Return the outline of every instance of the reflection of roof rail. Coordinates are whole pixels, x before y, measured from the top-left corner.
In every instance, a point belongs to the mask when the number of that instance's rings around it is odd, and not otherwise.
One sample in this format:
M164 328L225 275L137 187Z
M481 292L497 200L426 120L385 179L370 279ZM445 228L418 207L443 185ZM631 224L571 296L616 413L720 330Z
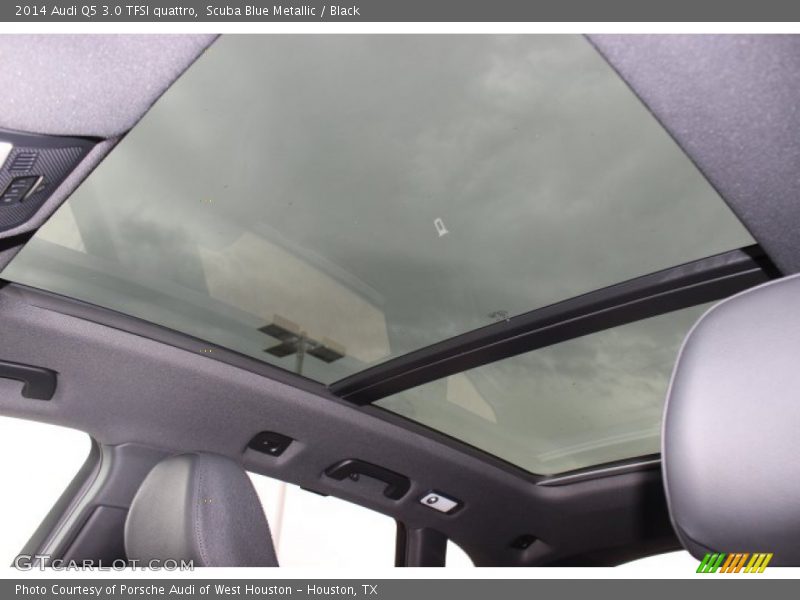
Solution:
M276 314L272 322L258 329L264 333L281 341L281 343L266 349L264 351L280 358L296 354L297 358L296 365L296 373L302 374L304 355L308 354L326 363L331 363L344 357L346 353L343 346L325 337L321 342L308 337L305 331L301 329L299 325Z

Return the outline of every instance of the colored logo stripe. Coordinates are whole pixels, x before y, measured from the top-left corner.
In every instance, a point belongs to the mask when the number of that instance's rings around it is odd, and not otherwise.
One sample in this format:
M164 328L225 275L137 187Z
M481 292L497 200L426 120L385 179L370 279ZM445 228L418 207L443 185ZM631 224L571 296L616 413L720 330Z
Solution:
M772 553L766 554L754 554L753 557L744 572L751 573L762 573L770 561L773 555Z
M725 553L715 553L711 554L706 554L697 570L698 573L714 573L721 565L726 555Z
M750 554L748 553L736 553L734 554L730 554L722 567L721 572L730 573L737 573L741 570Z
M698 567L696 572L701 573L737 573L741 572L748 573L763 573L773 557L773 553L733 553L729 554L723 553L707 553Z

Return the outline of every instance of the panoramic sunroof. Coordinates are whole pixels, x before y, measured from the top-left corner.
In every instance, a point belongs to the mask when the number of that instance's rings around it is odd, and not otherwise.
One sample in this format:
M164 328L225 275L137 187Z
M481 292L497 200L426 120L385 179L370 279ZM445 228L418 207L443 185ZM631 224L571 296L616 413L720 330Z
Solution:
M708 305L702 305L612 328L450 376L377 401L376 405L440 431L534 473L548 475L660 452L660 426L669 377L682 339Z
M451 336L609 284L750 243L748 234L682 152L585 39L579 36L227 36L220 39L167 93L3 272L3 277L135 315L327 383Z

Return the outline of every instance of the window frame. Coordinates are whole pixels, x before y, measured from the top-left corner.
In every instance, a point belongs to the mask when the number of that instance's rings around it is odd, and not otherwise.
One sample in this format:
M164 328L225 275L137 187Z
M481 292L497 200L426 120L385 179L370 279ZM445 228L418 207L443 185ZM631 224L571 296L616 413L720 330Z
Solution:
M364 406L391 395L464 371L593 333L682 309L722 299L781 275L758 245L751 245L632 279L575 297L454 337L380 364L328 385L328 389L336 396L357 406Z

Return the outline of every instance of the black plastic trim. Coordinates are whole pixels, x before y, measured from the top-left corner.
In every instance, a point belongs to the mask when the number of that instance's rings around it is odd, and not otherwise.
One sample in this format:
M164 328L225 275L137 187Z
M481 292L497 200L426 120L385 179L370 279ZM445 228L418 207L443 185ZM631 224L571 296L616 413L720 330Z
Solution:
M267 455L275 457L281 456L287 448L291 445L294 440L290 437L276 432L268 431L262 431L254 436L248 444L248 448Z
M398 522L395 562L396 567L446 567L447 540L447 536L438 531L428 528L409 528Z
M31 231L10 237L4 237L0 238L0 253L5 252L19 248L28 242L33 236L35 232Z
M19 130L0 129L0 141L8 142L12 144L16 147L30 147L38 149L56 149L70 147L80 147L87 151L96 144L104 140L104 138L96 136L75 136L42 134L18 131Z
M640 277L538 309L440 342L378 365L331 384L329 388L333 394L356 405L366 405L388 396L453 374L568 340L632 322L723 298L779 276L779 272L758 245L709 257Z
M9 155L0 166L0 192L2 196L0 203L0 237L8 237L4 232L15 229L31 219L41 208L50 196L54 192L100 140L96 138L35 134L0 129L0 142L8 142L13 146ZM30 185L26 186L22 185L15 191L14 183L28 178Z
M394 567L408 567L406 556L407 538L407 529L405 525L402 521L396 519L395 556Z
M51 369L30 365L0 360L0 378L11 379L22 381L23 385L21 395L26 398L48 401L52 398L55 393L57 382L57 373Z

